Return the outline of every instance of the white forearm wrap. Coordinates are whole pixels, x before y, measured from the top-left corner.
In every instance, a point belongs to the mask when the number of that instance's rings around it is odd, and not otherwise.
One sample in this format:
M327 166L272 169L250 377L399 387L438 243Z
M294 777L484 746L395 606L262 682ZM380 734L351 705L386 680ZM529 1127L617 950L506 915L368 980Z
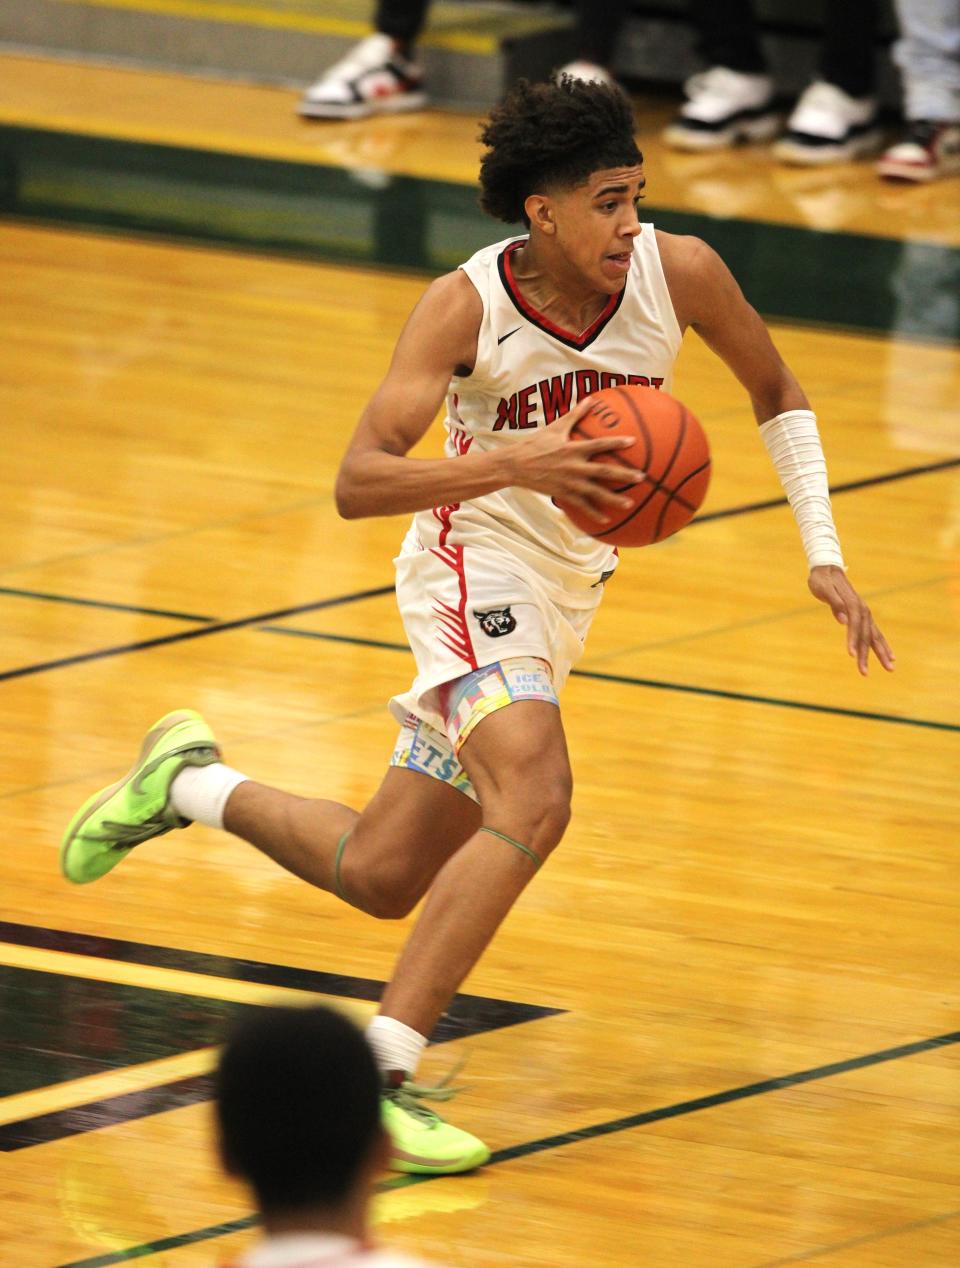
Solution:
M822 565L845 567L831 511L826 464L819 436L815 414L808 410L792 410L780 414L761 425L759 430L793 511L810 568Z

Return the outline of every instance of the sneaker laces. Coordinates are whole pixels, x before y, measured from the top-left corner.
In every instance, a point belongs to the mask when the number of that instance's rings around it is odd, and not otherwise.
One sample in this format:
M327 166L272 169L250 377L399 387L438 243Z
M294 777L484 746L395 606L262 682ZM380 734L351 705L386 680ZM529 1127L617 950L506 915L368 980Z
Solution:
M219 751L214 745L193 743L180 747L166 750L137 769L132 784L135 792L141 791L145 780L158 770L169 758L192 754L190 761L184 761L181 765L193 765L200 766L212 764L220 759Z
M439 1120L439 1115L421 1103L425 1100L431 1100L443 1103L449 1101L465 1088L450 1086L451 1080L457 1075L464 1064L462 1059L435 1085L422 1085L406 1080L397 1087L384 1087L384 1095L405 1112L425 1123L431 1124Z
M104 834L96 837L85 835L88 839L111 845L115 849L131 848L157 836L172 830L175 825L170 823L163 810L149 819L139 824L134 825L105 820L103 822Z

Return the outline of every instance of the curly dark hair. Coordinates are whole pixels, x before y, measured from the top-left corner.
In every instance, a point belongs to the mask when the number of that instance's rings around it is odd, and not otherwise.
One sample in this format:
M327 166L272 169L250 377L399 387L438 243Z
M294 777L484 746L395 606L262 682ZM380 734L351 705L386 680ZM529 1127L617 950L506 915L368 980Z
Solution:
M609 167L630 166L643 162L635 140L633 111L627 98L618 88L562 76L558 82L533 83L521 79L500 104L494 107L478 138L487 148L480 162L480 206L493 217L508 223L529 222L523 207L530 193L577 187L594 172Z

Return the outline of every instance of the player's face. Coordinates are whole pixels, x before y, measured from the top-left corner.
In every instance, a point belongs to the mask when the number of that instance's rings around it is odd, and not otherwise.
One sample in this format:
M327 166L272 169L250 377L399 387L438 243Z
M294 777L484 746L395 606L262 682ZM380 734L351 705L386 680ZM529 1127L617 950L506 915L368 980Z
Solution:
M640 231L638 204L645 182L642 165L601 170L593 173L584 184L554 196L555 209L556 241L563 254L583 280L600 290L614 294L623 288L630 263L634 240Z

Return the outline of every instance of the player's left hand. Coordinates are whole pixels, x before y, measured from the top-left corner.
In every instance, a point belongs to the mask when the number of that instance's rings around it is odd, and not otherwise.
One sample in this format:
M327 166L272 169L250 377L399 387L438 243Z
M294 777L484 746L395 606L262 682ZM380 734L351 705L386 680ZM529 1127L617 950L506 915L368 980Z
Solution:
M871 649L882 666L889 671L894 669L895 656L875 622L868 606L856 591L841 568L834 566L818 566L811 569L807 584L814 597L830 606L837 621L847 627L847 650L857 661L859 672L863 675L868 674L868 660Z

